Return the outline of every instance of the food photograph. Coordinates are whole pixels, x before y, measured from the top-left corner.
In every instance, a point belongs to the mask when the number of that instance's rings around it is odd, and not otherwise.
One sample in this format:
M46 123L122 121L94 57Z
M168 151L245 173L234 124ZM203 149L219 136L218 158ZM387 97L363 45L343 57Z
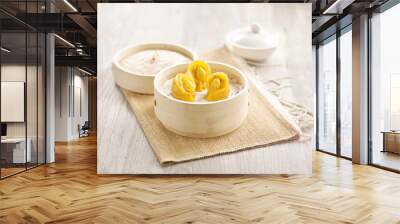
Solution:
M146 4L99 4L98 21L98 127L98 173L103 174L242 174L311 173L311 150L313 127L313 93L311 36L309 30L310 6L306 4L239 4L192 4L176 3L164 5ZM112 24L107 18L114 18Z

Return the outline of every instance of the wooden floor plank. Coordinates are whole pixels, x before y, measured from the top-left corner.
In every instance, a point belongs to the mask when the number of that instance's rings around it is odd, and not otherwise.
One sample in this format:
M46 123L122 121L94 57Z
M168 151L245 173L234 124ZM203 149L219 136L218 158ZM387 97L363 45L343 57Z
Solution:
M312 176L292 175L226 176L222 175L184 176L140 176L118 175L96 175L96 140L94 136L65 144L56 144L56 163L43 166L0 181L0 223L400 223L400 195L400 175L368 166L355 165L348 161L317 152L313 155L313 172Z

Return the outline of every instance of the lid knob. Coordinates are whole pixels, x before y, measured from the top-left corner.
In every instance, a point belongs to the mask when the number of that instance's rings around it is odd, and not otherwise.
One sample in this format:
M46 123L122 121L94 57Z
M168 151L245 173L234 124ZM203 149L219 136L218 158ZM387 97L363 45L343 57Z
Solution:
M258 24L252 24L251 26L251 30L252 32L257 34L260 33L261 29L260 25Z

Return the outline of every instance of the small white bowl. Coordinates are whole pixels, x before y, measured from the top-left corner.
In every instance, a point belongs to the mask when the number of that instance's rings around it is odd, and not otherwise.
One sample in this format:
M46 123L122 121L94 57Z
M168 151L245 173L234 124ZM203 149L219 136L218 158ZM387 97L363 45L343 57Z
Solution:
M219 136L229 133L238 128L246 118L248 113L248 99L249 85L246 76L239 70L229 65L216 62L208 62L213 72L219 71L224 72L231 78L233 78L241 84L241 90L233 96L224 100L208 102L189 102L176 99L164 92L163 86L166 81L172 78L178 73L186 71L189 63L184 63L169 67L159 72L154 81L155 112L156 116L167 129L177 134L189 137L203 138L207 138Z
M187 57L192 60L196 60L197 56L194 52L183 46L175 44L165 43L143 43L132 46L123 49L117 53L113 60L113 70L114 80L116 84L125 89L131 91L144 94L153 94L154 92L153 82L156 74L141 74L130 71L126 68L121 65L121 60L126 57L133 54L146 50L167 50L176 52L181 54Z
M229 49L234 53L248 60L257 61L263 61L267 59L274 51L277 45L277 44L274 38L268 36L261 31L256 29L252 29L253 27L247 27L235 30L229 33L226 38L226 44Z

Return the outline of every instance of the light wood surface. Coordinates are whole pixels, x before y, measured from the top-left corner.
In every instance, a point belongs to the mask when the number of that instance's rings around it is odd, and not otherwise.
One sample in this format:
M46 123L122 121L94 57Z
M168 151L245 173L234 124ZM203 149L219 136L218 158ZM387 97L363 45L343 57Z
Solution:
M178 175L166 176L96 175L96 142L94 138L84 138L79 141L56 145L56 163L39 167L13 177L0 181L0 224L21 223L165 223L179 224L184 223L308 223L358 223L385 224L400 223L400 175L372 167L353 164L349 161L318 152L313 152L313 174L309 176L305 175L257 175L182 176Z
M296 102L311 109L313 100L311 64L311 4L164 4L155 6L154 4L98 4L98 139L98 172L102 174L223 174L311 173L311 155L313 146L311 141L298 142L283 144L261 148L165 167L160 166L122 93L114 83L111 69L113 56L120 50L127 46L146 41L163 41L179 43L193 50L198 54L222 47L227 33L231 30L257 22L262 26L265 31L275 35L279 45L270 60L260 68L256 68L256 73L266 79L289 75L294 77L295 88L286 90L286 95L291 95Z
M22 172L26 170L25 165L26 164L19 164L17 165L13 165L16 167L11 167L1 168L1 177L3 178L13 175L17 173Z

